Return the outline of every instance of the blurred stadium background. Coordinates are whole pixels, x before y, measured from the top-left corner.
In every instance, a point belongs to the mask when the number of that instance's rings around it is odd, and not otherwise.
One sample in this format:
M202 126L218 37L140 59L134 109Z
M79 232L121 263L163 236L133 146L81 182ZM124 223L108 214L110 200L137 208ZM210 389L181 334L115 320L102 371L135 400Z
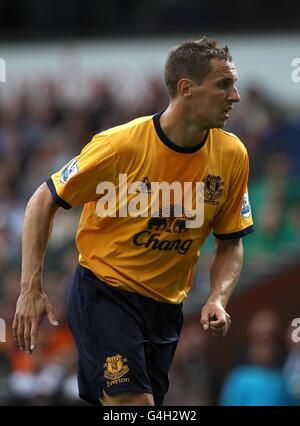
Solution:
M166 405L241 405L267 403L274 405L300 404L300 341L300 333L291 322L300 316L300 141L300 71L296 69L300 62L300 32L299 25L300 3L294 0L281 5L278 12L273 3L255 1L243 3L237 1L205 3L194 0L159 1L115 0L104 2L94 0L28 1L2 0L0 20L0 57L6 62L0 61L0 180L0 317L6 321L6 342L0 342L0 405L82 405L77 396L76 374L76 352L65 320L65 295L77 262L74 238L81 209L58 212L46 260L44 279L46 290L62 325L55 329L44 320L40 332L38 351L30 357L19 352L11 336L11 325L19 289L22 221L26 204L34 190L53 172L79 152L95 133L135 117L154 113L166 107L167 98L163 83L163 65L168 50L181 41L206 35L215 36L230 47L237 67L242 101L234 110L226 128L239 136L249 151L251 169L249 189L256 231L244 239L245 264L241 279L228 308L233 321L230 332L224 341L206 335L199 325L200 306L204 303L209 290L209 266L212 258L214 241L211 237L204 247L192 291L184 306L186 322L170 378L171 383Z

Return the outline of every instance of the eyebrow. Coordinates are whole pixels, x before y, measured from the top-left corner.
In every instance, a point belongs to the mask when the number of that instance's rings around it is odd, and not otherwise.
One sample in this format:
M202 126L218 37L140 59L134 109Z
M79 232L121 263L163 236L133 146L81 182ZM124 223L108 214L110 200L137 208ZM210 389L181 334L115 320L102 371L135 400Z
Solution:
M217 82L230 81L234 83L236 83L238 79L237 77L233 78L235 77L224 76L226 77L221 77L216 80Z

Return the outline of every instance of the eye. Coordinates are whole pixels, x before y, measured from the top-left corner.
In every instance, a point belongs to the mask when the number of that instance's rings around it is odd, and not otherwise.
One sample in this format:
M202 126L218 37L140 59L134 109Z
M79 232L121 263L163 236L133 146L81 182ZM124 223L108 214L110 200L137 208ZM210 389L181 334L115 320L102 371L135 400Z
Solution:
M226 90L230 88L230 86L234 83L229 79L225 79L227 80L222 80L218 85L218 87L224 90Z

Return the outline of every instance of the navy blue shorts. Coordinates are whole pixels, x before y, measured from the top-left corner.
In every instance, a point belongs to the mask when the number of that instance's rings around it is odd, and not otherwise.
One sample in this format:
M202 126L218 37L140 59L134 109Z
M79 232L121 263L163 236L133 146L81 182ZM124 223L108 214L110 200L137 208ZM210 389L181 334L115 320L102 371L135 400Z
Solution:
M161 405L169 386L168 375L181 331L183 317L182 312L182 304L177 305L161 302L136 294L117 289L101 281L89 270L78 265L74 279L68 295L68 321L76 342L78 353L78 376L79 394L81 398L95 404L99 404L99 397L103 395L103 390L110 395L120 392L134 391L153 394L155 405Z

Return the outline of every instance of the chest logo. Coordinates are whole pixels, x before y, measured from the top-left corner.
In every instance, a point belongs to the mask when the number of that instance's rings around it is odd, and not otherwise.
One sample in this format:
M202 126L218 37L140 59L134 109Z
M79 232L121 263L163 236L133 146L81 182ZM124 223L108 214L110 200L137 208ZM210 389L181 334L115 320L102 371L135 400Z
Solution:
M207 175L204 180L205 187L204 188L204 202L208 204L211 204L216 205L220 203L215 201L222 196L223 192L224 180L223 182L221 176Z
M136 190L136 192L145 193L151 194L153 192L151 188L151 184L147 176L143 178L143 180L138 186Z

